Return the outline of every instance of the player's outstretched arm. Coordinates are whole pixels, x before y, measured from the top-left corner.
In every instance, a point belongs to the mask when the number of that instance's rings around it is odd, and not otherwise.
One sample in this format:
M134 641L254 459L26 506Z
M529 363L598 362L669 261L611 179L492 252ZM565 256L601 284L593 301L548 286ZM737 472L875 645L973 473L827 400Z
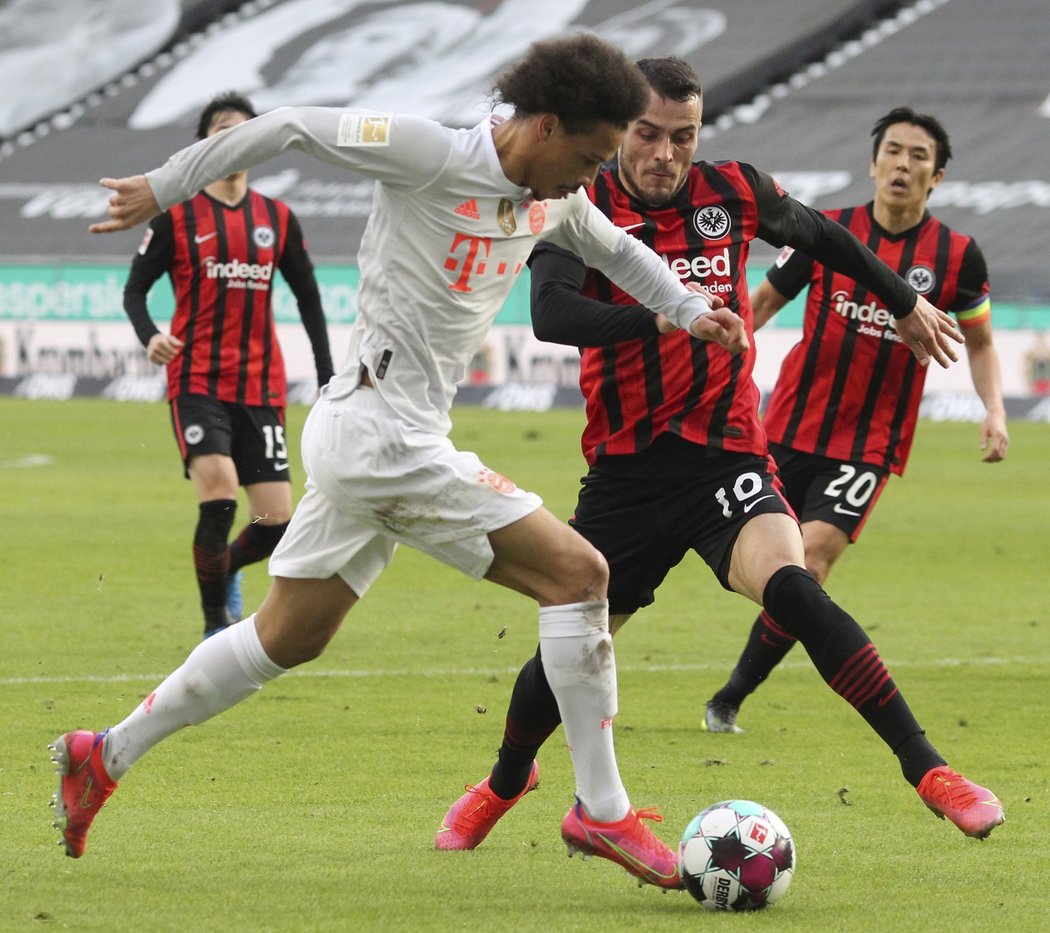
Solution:
M962 343L964 339L951 316L932 305L925 297L919 295L912 311L904 317L896 319L895 328L902 341L910 348L921 366L928 366L931 358L944 368L959 359L951 342Z
M109 199L107 210L110 219L90 225L89 233L111 233L130 229L160 213L160 207L144 174L117 179L103 177L99 183L113 192Z

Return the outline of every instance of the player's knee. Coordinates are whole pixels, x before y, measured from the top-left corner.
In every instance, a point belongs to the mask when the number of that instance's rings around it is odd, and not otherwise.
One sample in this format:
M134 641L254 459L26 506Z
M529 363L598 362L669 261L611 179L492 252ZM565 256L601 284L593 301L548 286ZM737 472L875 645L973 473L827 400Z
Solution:
M806 568L822 586L830 573L835 558L822 551L814 551L807 550L805 560Z
M780 568L770 579L763 594L763 606L783 630L805 644L811 655L837 633L848 631L864 634L854 619L832 600L809 571L800 566L791 565Z
M316 631L307 634L296 641L294 648L297 653L295 664L307 663L321 656L329 643L334 632L320 632Z
M609 578L608 565L603 555L592 545L581 537L572 545L559 563L562 570L561 585L563 592L558 598L559 603L589 602L606 598Z
M849 545L849 537L845 532L836 527L820 522L813 522L803 526L803 536L805 547L805 566L821 585L825 583L835 563Z
M776 571L767 582L763 594L763 607L786 632L801 640L824 614L824 608L831 601L809 571L797 565L788 564Z
M325 630L312 627L296 633L293 637L279 633L268 642L263 638L264 650L273 662L283 668L288 669L312 661L322 655L336 630Z
M264 603L255 615L260 642L269 658L276 664L286 669L314 660L322 654L339 627L340 618L325 612L310 612L280 603Z

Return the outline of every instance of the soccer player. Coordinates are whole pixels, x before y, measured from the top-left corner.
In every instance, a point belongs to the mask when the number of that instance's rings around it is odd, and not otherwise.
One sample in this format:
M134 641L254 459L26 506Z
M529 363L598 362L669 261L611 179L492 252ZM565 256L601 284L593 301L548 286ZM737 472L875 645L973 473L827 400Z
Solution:
M280 108L185 149L147 176L102 180L112 190L108 219L90 227L96 233L126 229L229 173L295 148L378 181L360 250L359 312L346 365L330 382L308 416L301 441L308 487L270 561L272 589L256 612L205 641L123 721L105 732L70 731L51 744L58 767L57 822L68 855L81 857L91 822L121 777L151 747L186 725L200 723L241 701L285 671L320 655L348 612L388 564L398 543L410 545L475 578L487 578L538 602L540 641L569 736L580 804L567 815L561 832L571 843L663 888L679 886L677 857L632 807L616 766L611 723L616 711L615 663L608 627L607 562L592 545L542 507L540 499L451 445L449 412L456 386L540 236L574 251L696 338L718 342L727 358L749 347L740 316L685 288L652 251L609 221L581 191L614 154L629 123L645 109L646 80L620 50L593 36L578 35L535 44L499 78L495 92L514 112L508 120L489 115L470 130L451 129L415 116L329 108Z
M763 420L786 495L801 522L806 567L822 585L849 544L857 540L890 474L903 475L914 436L926 372L899 341L887 311L869 290L803 252L787 248L752 295L756 330L807 286L803 339L787 354ZM829 217L853 232L933 303L954 313L961 327L975 388L987 411L979 430L984 462L1002 461L1009 444L998 357L993 342L988 278L984 257L973 239L946 226L927 211L928 196L942 181L951 152L949 136L937 118L903 107L892 110L876 122L870 174L875 184L875 199L865 205L828 212ZM706 705L704 727L713 732L740 733L736 718L740 706L787 653L796 640L766 611L757 618L731 677Z
M605 554L610 569L609 606L613 633L638 609L653 602L655 589L692 548L707 562L723 586L756 601L805 647L824 680L857 711L898 757L902 772L928 806L951 819L967 835L985 836L1003 817L996 796L949 770L922 730L863 628L829 598L806 568L799 525L782 493L758 413L759 394L752 378L753 352L734 357L679 330L670 333L656 308L635 305L630 295L583 259L541 243L531 264L534 330L541 339L583 346L580 381L587 404L582 448L589 465L571 525ZM616 164L603 170L587 194L617 224L653 247L675 273L720 296L751 325L744 267L750 241L758 236L778 245L790 243L865 284L885 302L902 334L919 318L925 301L842 227L785 194L770 176L740 162L692 163L701 121L702 91L694 69L678 58L640 61L651 87L648 109L628 128ZM560 705L543 643L515 680L498 759L489 775L454 802L435 835L441 849L471 849L480 844L498 820L537 783L536 751L558 726ZM916 359L930 354L911 341Z
M273 271L278 268L293 292L312 347L319 387L334 375L325 320L313 268L297 218L286 205L250 189L245 170L221 178L153 219L132 262L124 294L124 308L152 363L166 365L171 420L187 477L192 481L200 510L193 540L193 560L201 598L206 638L242 617L241 568L270 556L285 529L293 510L285 431L286 376L272 311ZM232 91L213 98L200 114L196 138L206 138L256 116L250 100ZM155 281L166 273L172 278L176 305L170 333L161 333L148 313L147 296ZM227 544L236 514L238 485L244 485L252 515L231 545Z

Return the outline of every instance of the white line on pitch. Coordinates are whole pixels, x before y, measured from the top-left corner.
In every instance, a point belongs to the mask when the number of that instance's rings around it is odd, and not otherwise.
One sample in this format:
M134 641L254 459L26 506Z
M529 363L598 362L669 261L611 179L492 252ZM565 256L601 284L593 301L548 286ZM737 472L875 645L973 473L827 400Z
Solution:
M23 457L10 460L0 460L0 470L9 469L21 469L48 466L54 463L54 457L44 454L31 454Z
M309 669L290 671L285 677L361 679L411 676L418 677L472 677L517 674L518 667L499 668L448 668L381 670ZM968 666L1042 666L1050 664L1050 658L1026 656L1010 657L950 658L914 661L899 660L886 662L889 669L961 667ZM167 675L130 673L111 675L84 675L13 677L0 677L0 687L35 684L120 683L158 683ZM618 664L618 673L628 675L634 673L664 673L718 671L726 669L728 664L711 662L648 665ZM796 670L809 669L813 666L808 661L781 663L778 668Z

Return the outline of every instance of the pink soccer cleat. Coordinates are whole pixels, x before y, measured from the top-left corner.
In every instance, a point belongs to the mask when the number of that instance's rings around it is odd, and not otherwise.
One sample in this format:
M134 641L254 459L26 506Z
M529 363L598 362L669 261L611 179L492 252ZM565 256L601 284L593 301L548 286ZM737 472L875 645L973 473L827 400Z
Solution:
M468 850L476 848L486 837L499 820L527 793L535 789L538 783L538 765L534 760L525 788L516 796L508 800L501 799L490 789L488 776L477 786L467 785L465 794L456 801L445 816L435 838L435 848L447 850Z
M80 730L66 733L48 746L54 753L51 760L58 765L57 772L60 776L58 790L53 796L56 817L53 826L63 831L59 844L64 846L68 857L79 858L83 855L88 831L95 816L118 785L108 776L102 761L102 746L105 732L99 733Z
M663 820L654 809L632 810L619 822L602 823L591 820L578 800L562 821L561 832L570 856L579 851L586 857L593 856L607 859L620 865L639 880L639 884L649 883L665 889L677 889L682 886L678 857L652 831L645 820L659 822Z
M981 839L986 838L994 828L1005 821L1003 807L993 792L970 781L945 765L934 768L927 772L916 789L926 806L941 818L947 818L957 826L965 835Z

